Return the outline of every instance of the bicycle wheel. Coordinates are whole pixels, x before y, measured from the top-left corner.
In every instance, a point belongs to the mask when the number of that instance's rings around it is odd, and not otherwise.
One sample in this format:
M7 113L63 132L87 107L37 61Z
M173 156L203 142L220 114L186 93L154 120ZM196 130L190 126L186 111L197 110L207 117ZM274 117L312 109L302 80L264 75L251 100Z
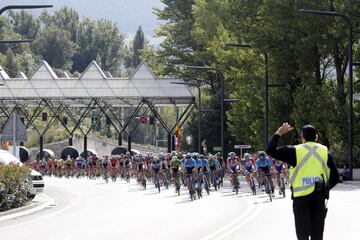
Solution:
M175 185L176 191L179 197L180 193L180 181L179 177L176 177L175 181Z
M210 190L208 180L206 177L204 180L204 187L207 193L208 196L210 194Z
M160 183L159 179L156 180L158 191L160 194Z
M146 190L146 180L147 179L143 178L142 183L144 190Z
M285 179L281 178L281 189L283 196L284 199L286 197L285 192L285 187L284 180Z
M270 188L270 185L267 178L266 177L265 175L265 191L267 195L268 193L270 200L271 203L272 201L272 196Z
M251 176L250 181L250 183L253 195L256 195L256 186L253 178Z

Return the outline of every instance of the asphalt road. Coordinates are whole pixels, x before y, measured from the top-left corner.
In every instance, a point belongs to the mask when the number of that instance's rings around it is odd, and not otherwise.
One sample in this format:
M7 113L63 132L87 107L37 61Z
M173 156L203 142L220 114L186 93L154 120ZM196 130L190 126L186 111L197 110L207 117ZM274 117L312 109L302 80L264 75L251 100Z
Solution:
M107 184L102 180L45 178L46 184L45 195L55 199L55 203L41 211L25 216L0 222L0 238L6 240L32 239L39 240L122 239L192 239L196 240L225 239L296 239L292 211L291 199L278 196L270 203L268 196L262 193L252 196L248 191L248 187L242 183L242 192L238 195L233 194L230 188L226 187L217 192L211 192L208 197L205 193L204 198L191 202L187 192L184 188L180 196L175 195L173 189L163 191L159 194L151 184L146 191L141 189L135 182L129 184L119 181ZM360 187L351 185L339 185L331 194L328 216L326 220L324 239L356 239L360 232L357 225L360 208L358 201L360 197Z

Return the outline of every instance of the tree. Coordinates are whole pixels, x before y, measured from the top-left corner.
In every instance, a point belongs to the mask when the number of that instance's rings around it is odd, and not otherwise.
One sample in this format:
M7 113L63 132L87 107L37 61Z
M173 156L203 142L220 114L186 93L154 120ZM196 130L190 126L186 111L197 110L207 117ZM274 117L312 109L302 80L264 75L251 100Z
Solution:
M139 65L141 61L141 56L140 58L141 52L141 51L147 47L147 41L145 38L144 31L143 33L142 29L140 25L139 27L134 38L131 42L131 44L128 55L125 58L125 67L128 68L135 68Z
M35 39L39 30L40 30L40 20L35 18L35 17L24 10L20 11L22 12L9 11L9 19L11 24L14 31L15 32L19 34L23 37L29 39Z
M116 25L108 20L102 19L96 22L86 18L79 24L78 38L76 43L78 47L73 59L74 63L72 70L73 71L83 72L90 62L96 58L98 53L100 62L98 62L101 66L103 70L112 72L115 76L118 72L124 56L124 42L125 36L120 33Z
M59 68L71 68L72 64L72 58L75 52L75 44L71 41L70 36L68 32L60 29L53 26L49 26L48 28L42 30L39 34L39 38L33 43L32 48L34 53L42 56L42 58L48 62L52 67Z

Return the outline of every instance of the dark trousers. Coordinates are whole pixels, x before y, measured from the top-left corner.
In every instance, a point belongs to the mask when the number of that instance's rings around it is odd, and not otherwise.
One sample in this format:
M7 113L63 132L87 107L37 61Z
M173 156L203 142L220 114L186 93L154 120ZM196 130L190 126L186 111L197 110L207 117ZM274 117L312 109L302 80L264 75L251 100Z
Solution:
M309 240L309 236L312 240L322 240L323 236L324 226L326 214L325 203L325 198L321 194L317 193L313 193L307 196L293 199L293 209L295 220L296 233L298 240Z

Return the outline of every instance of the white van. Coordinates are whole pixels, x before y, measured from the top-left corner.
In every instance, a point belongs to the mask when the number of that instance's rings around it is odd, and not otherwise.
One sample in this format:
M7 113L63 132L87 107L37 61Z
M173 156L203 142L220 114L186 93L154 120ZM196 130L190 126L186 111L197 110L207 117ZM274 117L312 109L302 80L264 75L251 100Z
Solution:
M44 188L44 181L42 175L38 172L32 169L30 169L32 178L33 186L37 194L38 193L43 192ZM21 165L23 165L19 159L18 159L13 155L9 152L5 150L0 150L0 162L4 164L8 164L12 162Z

